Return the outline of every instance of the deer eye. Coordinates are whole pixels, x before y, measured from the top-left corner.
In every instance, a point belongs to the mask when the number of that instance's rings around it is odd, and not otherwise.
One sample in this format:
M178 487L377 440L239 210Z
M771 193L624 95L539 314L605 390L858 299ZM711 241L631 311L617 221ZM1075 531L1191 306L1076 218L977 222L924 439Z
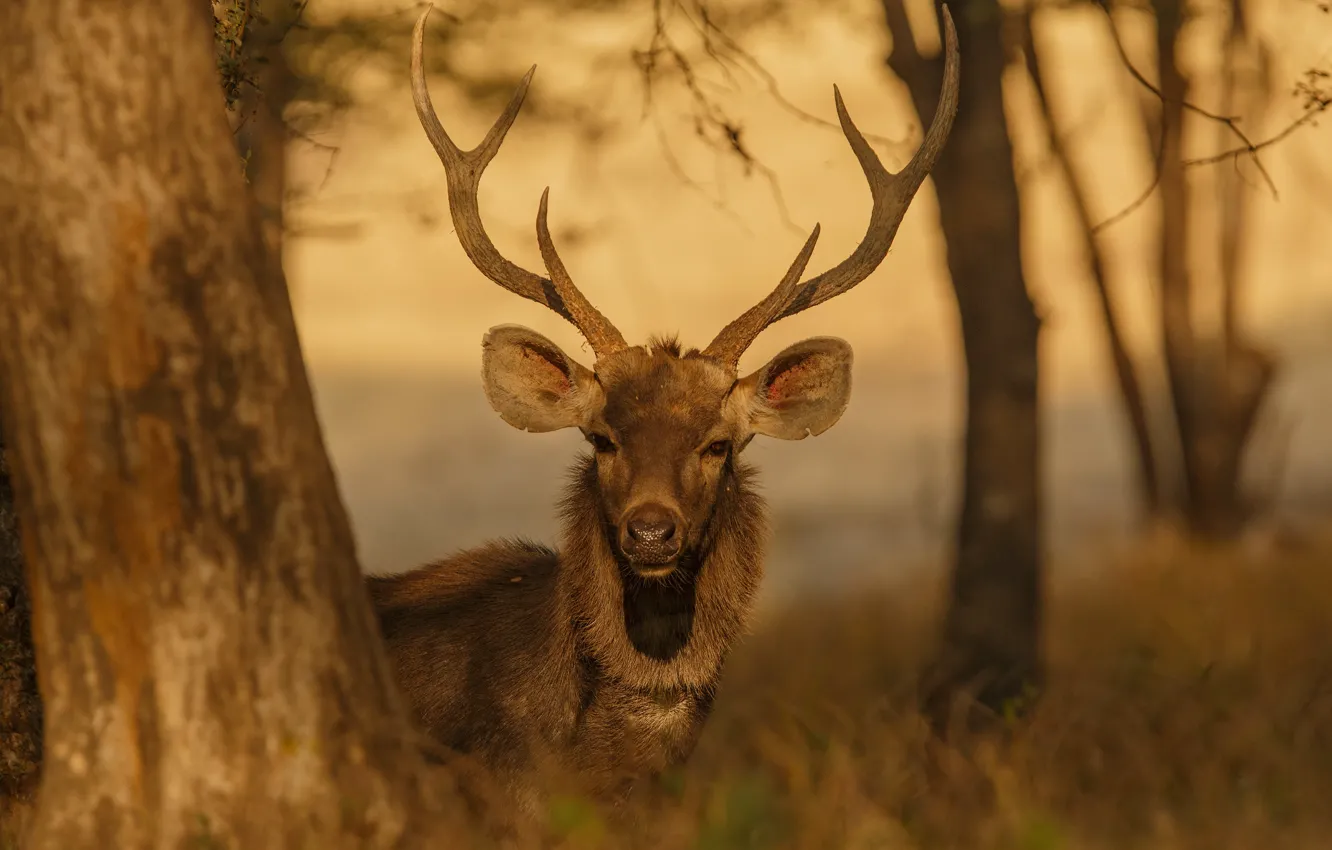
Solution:
M616 449L615 444L607 437L598 433L592 432L587 434L587 439L597 453L614 453Z
M704 453L709 456L714 457L725 457L728 453L730 449L730 441L724 440L719 440L713 442L707 446Z

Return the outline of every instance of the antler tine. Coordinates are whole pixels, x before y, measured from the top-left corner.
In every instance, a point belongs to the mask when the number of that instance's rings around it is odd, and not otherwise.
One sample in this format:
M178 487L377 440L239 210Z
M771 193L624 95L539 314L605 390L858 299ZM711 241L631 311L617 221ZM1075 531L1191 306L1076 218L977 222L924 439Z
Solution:
M598 359L629 347L624 338L618 330L575 286L556 250L549 231L547 220L549 186L542 193L537 219L537 237L542 256L554 287L572 318L575 325L579 327Z
M888 172L849 116L839 92L834 86L835 101L840 123L869 183L873 200L870 222L865 237L849 257L832 269L807 281L778 318L789 317L848 291L869 276L885 258L912 199L933 167L949 136L957 110L960 81L960 60L955 26L948 8L945 4L942 9L945 49L945 58L942 90L935 114L919 149L907 165L897 174Z
M450 213L460 243L474 266L493 282L518 295L544 305L575 325L599 354L624 344L618 332L581 294L567 274L547 236L542 251L548 270L558 281L548 280L516 265L501 255L487 234L479 212L478 189L484 170L497 153L521 109L536 67L532 66L520 83L509 103L479 145L470 151L463 151L451 140L436 114L428 92L423 59L425 25L434 5L428 3L414 26L411 56L411 82L414 105L419 119L446 172Z
M871 189L873 205L867 233L852 254L834 268L800 285L784 280L763 302L726 327L708 347L707 352L725 350L726 358L736 360L766 326L824 302L851 289L871 274L886 257L901 222L915 194L934 165L951 131L958 104L960 61L955 27L948 7L943 5L945 59L942 90L936 112L919 149L903 170L895 174L888 171L852 121L838 89L834 86L835 103L842 129L860 164ZM779 305L762 325L753 328L748 318L769 314L769 306ZM812 248L812 237L796 263L801 272ZM743 347L733 350L743 338ZM784 292L790 293L785 299L778 295Z
M758 335L770 324L777 319L794 294L820 235L820 226L816 224L801 251L777 287L762 301L723 328L709 345L704 349L703 354L721 361L732 368L737 366L740 357Z

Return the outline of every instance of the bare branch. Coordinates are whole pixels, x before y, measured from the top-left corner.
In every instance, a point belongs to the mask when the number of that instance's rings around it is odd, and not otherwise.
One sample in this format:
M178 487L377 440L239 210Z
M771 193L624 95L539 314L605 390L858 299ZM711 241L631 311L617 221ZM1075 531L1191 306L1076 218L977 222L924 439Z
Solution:
M719 198L715 198L708 194L702 185L688 175L670 145L668 136L657 111L651 111L656 136L664 159L668 168L683 185L699 193L716 209L739 223L747 232L751 232L743 218L733 209L729 207Z
M1149 185L1129 204L1118 212L1092 227L1092 233L1097 234L1128 217L1147 202L1160 184L1165 154L1165 136L1163 132L1158 140L1157 150L1154 159L1153 177Z
M1314 107L1307 107L1305 113L1273 136L1260 142L1238 147L1213 155L1184 161L1185 166L1194 166L1215 164L1248 154L1255 154L1286 139L1304 125L1312 123L1322 113L1332 106L1332 99L1324 96ZM1272 186L1273 195L1276 196L1276 187Z
M774 75L754 56L739 44L717 21L705 0L653 0L652 30L647 46L632 53L642 79L644 117L652 109L654 88L667 70L678 73L690 100L695 133L706 145L740 161L747 176L757 171L766 181L785 227L801 233L787 208L777 173L754 154L745 142L743 125L705 91L714 85L701 76L688 51L672 34L671 21L677 14L698 39L702 53L720 71L731 86L737 85L734 70L744 70L761 82L769 96L785 111L806 123L829 129L841 126L803 110L785 97ZM866 133L866 138L895 149L906 141ZM679 177L684 172L679 163L675 160L668 164ZM697 183L691 179L685 182L697 189ZM658 137L663 138L658 124Z
M764 85L767 92L779 106L792 115L805 122L831 130L841 130L839 125L804 110L789 101L781 91L776 78L751 54L745 50L727 33L715 23L705 4L700 2L696 5L700 20L696 24L686 11L686 18L698 28L700 36L705 38L705 48L711 56L715 51L715 46L710 39L715 39L723 45L733 60L744 63ZM864 133L866 139L898 148L906 143L906 139L893 139L870 133Z
M1318 84L1319 79L1326 78L1326 72L1313 70L1306 72L1306 79L1297 84L1295 94L1305 97L1304 114L1274 136L1259 142L1252 141L1239 126L1239 117L1214 113L1186 100L1181 100L1178 106L1209 120L1218 122L1240 141L1240 145L1217 154L1184 160L1180 164L1185 168L1215 164L1245 156L1251 159L1274 198L1279 197L1278 187L1258 155L1261 151L1282 141L1332 106L1332 94ZM1126 218L1147 202L1160 183L1165 148L1163 141L1166 135L1163 128L1160 135L1153 176L1150 184L1127 206L1094 227L1092 232L1097 233ZM1109 31L1122 63L1136 82L1164 102L1164 96L1159 87L1150 82L1133 64L1120 38L1106 3L1098 2L1109 20Z

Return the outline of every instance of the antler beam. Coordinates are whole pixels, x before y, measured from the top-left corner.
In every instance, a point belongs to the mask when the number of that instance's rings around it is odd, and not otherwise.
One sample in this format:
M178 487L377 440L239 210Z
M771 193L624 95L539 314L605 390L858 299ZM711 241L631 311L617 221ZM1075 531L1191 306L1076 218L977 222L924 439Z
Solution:
M853 122L846 109L839 90L834 86L836 110L844 133L861 166L872 193L873 205L867 233L852 254L832 269L798 285L789 280L791 272L765 300L723 329L703 352L734 367L746 349L764 328L782 318L789 317L847 292L870 275L885 258L910 203L934 165L950 133L958 106L960 63L956 31L949 9L943 6L945 60L942 91L936 112L918 151L900 173L889 173ZM812 250L812 236L792 268L798 279ZM774 302L781 302L780 307L773 309Z
M523 269L501 255L486 232L479 210L478 189L484 170L497 153L522 106L536 66L527 72L509 103L480 144L470 151L462 151L449 137L433 107L427 88L423 58L425 25L434 5L428 4L414 26L411 59L411 81L414 105L419 119L446 172L450 213L459 241L473 265L491 281L516 294L548 307L578 328L599 359L627 347L626 342L614 325L589 302L573 283L555 249L546 223L547 193L542 196L537 224L538 240L550 280Z

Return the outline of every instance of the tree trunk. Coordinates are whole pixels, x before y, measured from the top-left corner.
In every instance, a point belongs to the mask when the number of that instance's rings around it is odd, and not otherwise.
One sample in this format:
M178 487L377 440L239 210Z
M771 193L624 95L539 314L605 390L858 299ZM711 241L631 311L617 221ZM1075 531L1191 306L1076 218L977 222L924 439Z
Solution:
M46 711L45 764L28 848L332 847L456 846L452 785L425 767L381 648L317 420L283 279L272 264L244 186L220 96L204 8L168 0L11 0L0 7L0 221L0 400L26 553L39 681Z
M1223 449L1215 476L1232 483L1224 490L1235 505L1230 512L1246 521L1257 506L1251 502L1251 494L1242 487L1242 461L1277 371L1276 358L1247 339L1240 324L1241 261L1247 228L1247 204L1252 188L1235 168L1222 168L1218 176L1222 218L1218 234L1221 265L1221 318L1219 331L1228 402L1221 421L1227 435L1222 440ZM1260 128L1271 92L1270 49L1254 37L1249 27L1244 0L1231 0L1228 32L1222 46L1224 105L1220 115L1241 114L1245 126ZM1232 135L1221 138L1221 149L1235 144Z
M966 696L995 711L1011 709L1041 678L1042 564L1038 371L1039 320L1027 292L1021 258L1019 203L1000 84L1007 60L1001 33L1002 11L996 0L968 0L955 8L963 70L959 109L950 140L932 174L937 191L949 266L960 314L967 371L967 411L962 499L950 596L938 662L925 685L926 708L938 724L949 720L960 696ZM939 61L918 55L899 1L884 0L894 44L890 65L908 85L919 116L932 115L938 95Z
M1182 145L1184 108L1189 86L1175 55L1185 15L1180 0L1161 0L1156 5L1158 66L1160 70L1162 227L1158 249L1161 275L1161 327L1166 368L1181 450L1183 471L1184 517L1192 534L1205 539L1224 539L1239 533L1248 515L1241 483L1242 458L1276 371L1275 358L1235 335L1233 315L1226 323L1231 335L1198 333L1193 315L1194 283L1189 269L1190 207ZM1234 280L1222 284L1233 289Z
M271 258L281 263L285 220L284 215L287 184L286 154L289 134L284 114L292 95L294 79L283 50L283 41L303 3L298 4L288 0L227 0L244 8L249 19L240 48L242 61L254 83L241 89L229 117L234 131L238 151L244 163L244 170L261 222L261 227Z
M15 823L36 787L41 755L42 707L37 686L31 628L31 609L25 579L10 470L4 435L0 432L0 798L0 846L6 846Z
M1021 28L1018 36L1031 81L1043 114L1052 156L1070 193L1073 211L1085 236L1091 274L1106 335L1106 341L1120 396L1124 406L1135 454L1137 485L1144 520L1158 520L1165 509L1160 483L1160 470L1142 382L1124 337L1121 321L1110 289L1109 275L1102 247L1097 241L1090 200L1084 186L1074 172L1062 131L1057 128L1044 81L1039 53L1035 47L1032 27L1033 7L1029 6L1021 15Z

